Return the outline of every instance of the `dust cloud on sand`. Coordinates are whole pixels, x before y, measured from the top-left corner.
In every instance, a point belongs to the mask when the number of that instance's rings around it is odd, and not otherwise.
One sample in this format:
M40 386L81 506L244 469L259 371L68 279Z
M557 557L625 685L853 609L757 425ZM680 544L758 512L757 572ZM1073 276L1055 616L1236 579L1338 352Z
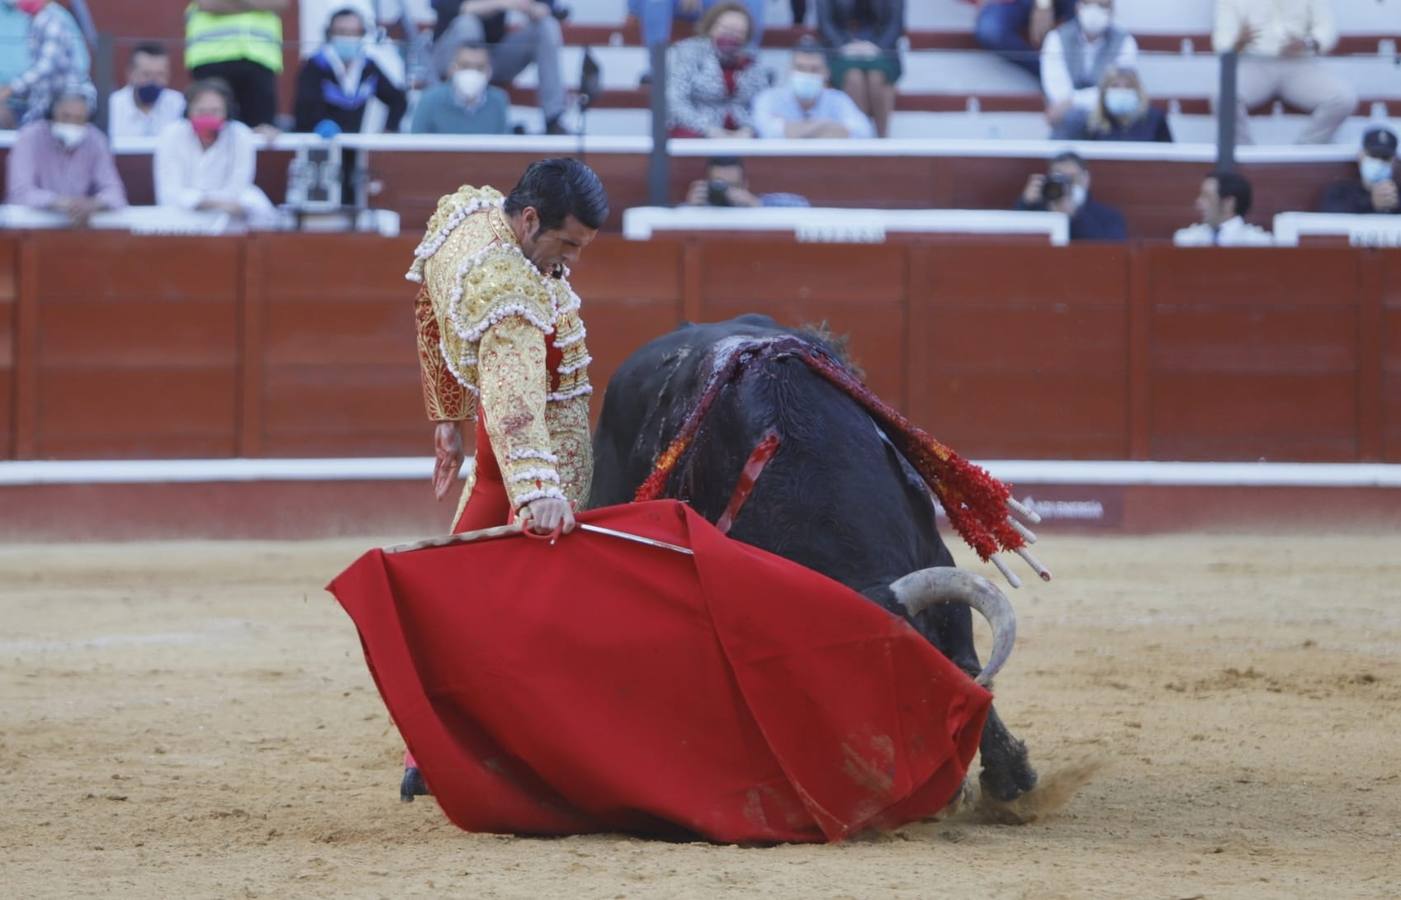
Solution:
M1040 549L1058 577L1014 594L1022 619L1018 649L997 682L999 708L1043 772L1044 797L1009 814L1033 823L1010 827L983 808L838 845L753 848L652 842L611 835L544 840L461 833L427 799L405 806L396 800L401 746L369 678L353 627L321 586L371 542L0 547L0 894L17 897L783 897L1236 898L1401 896L1401 756L1401 566L1395 536L1072 538L1050 535Z

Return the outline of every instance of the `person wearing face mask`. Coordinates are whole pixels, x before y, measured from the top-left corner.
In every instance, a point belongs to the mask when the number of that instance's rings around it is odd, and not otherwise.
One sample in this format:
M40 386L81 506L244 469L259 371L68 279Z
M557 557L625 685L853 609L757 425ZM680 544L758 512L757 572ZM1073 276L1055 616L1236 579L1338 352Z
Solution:
M74 86L84 89L91 89L89 69L90 57L78 26L67 10L51 0L15 0L15 7L31 18L26 44L31 62L29 67L0 88L0 105L8 104L15 98L27 103L21 121L27 123L42 119L58 94Z
M313 132L324 122L334 123L336 132L357 133L362 132L367 104L373 98L384 104L387 112L384 123L385 132L397 132L407 108L406 92L367 54L368 24L360 8L345 6L330 12L325 30L326 43L303 63L299 72L294 107L294 127L297 132ZM347 171L353 168L353 160L346 160Z
M1100 98L1099 84L1108 68L1131 69L1136 67L1138 48L1135 39L1126 31L1113 23L1113 0L1078 0L1075 17L1048 34L1043 44L1041 55L1041 77L1053 139L1069 139L1082 132Z
M753 114L756 132L760 138L870 138L874 136L874 129L869 119L856 105L847 94L827 86L828 69L825 53L818 43L805 37L794 50L788 84L766 89L755 100Z
M754 100L768 85L768 78L749 47L753 29L746 7L736 2L724 2L711 7L699 21L697 35L670 46L667 55L667 84L668 126L671 137L754 137L751 107Z
M1069 136L1076 140L1172 142L1173 138L1165 113L1151 105L1136 70L1111 67L1105 73L1099 87L1099 99L1083 133Z
M218 78L193 82L186 90L186 118L167 127L158 138L154 156L154 186L157 205L192 211L221 212L255 227L270 226L275 220L275 210L266 195L254 183L256 171L256 141L253 131L243 123L231 118L236 108L231 89Z
M1070 240L1075 241L1121 241L1127 238L1126 221L1120 212L1090 197L1090 175L1085 159L1072 152L1066 152L1053 157L1047 174L1031 175L1014 209L1032 211L1064 212L1070 219Z
M1390 128L1378 125L1368 128L1364 134L1358 158L1358 178L1341 181L1330 186L1325 192L1320 211L1330 213L1367 214L1401 214L1401 197L1398 193L1398 182L1401 178L1401 170L1397 163L1398 135Z
M70 89L59 93L46 120L32 123L20 129L7 160L6 202L35 209L60 212L68 216L74 226L84 226L94 212L124 208L127 204L125 191L104 135L90 123L93 96L84 90Z
M183 116L185 104L184 95L168 87L170 76L170 60L165 48L157 43L142 43L133 48L128 64L126 86L112 93L109 103L109 129L113 138L138 137L155 137L166 127Z
M459 46L452 55L445 81L426 90L420 98L413 117L411 131L421 134L505 134L509 132L509 97L503 89L490 84L491 72L490 55L485 45L468 43Z
M1204 179L1195 205L1200 219L1199 223L1176 231L1173 240L1176 246L1223 246L1230 247L1273 246L1274 240L1269 232L1244 220L1252 205L1253 193L1250 182L1243 176L1234 172L1213 172Z
M905 27L905 0L818 0L817 17L820 39L831 55L831 82L850 96L860 110L870 117L879 136L887 137L895 103L896 85L903 72L898 46Z

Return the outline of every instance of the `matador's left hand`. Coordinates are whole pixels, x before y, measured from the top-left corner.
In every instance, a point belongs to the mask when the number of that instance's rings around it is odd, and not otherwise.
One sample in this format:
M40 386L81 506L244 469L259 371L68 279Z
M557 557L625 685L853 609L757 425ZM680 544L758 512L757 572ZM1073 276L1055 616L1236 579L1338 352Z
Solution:
M435 460L433 483L435 498L440 501L445 497L457 476L465 458L462 438L458 423L450 421L437 423L434 434Z

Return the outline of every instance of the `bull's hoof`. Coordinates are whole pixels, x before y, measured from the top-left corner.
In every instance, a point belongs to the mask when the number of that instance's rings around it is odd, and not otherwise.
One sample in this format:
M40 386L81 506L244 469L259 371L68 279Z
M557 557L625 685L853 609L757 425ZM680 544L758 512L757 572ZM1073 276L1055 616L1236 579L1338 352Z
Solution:
M981 790L984 796L1003 803L1010 802L1026 794L1036 787L1038 780L1037 773L1023 759L1022 764L1017 766L999 767L996 771L985 768L981 771L979 779Z
M413 802L415 796L431 795L418 767L407 767L404 772L400 788L400 796L401 802Z

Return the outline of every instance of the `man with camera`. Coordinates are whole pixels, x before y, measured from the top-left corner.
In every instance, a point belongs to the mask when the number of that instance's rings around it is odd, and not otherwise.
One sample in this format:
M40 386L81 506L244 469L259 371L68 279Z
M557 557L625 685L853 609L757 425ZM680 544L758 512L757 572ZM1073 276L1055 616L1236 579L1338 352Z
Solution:
M1047 174L1036 173L1030 176L1015 208L1019 210L1064 212L1070 219L1070 240L1075 241L1119 241L1127 239L1127 231L1124 216L1117 210L1090 198L1090 174L1083 158L1072 152L1065 152L1052 159Z
M770 193L758 195L750 192L742 160L736 157L714 157L707 161L706 177L692 182L688 190L685 205L723 207L807 207L811 205L807 199L799 195L790 193Z

